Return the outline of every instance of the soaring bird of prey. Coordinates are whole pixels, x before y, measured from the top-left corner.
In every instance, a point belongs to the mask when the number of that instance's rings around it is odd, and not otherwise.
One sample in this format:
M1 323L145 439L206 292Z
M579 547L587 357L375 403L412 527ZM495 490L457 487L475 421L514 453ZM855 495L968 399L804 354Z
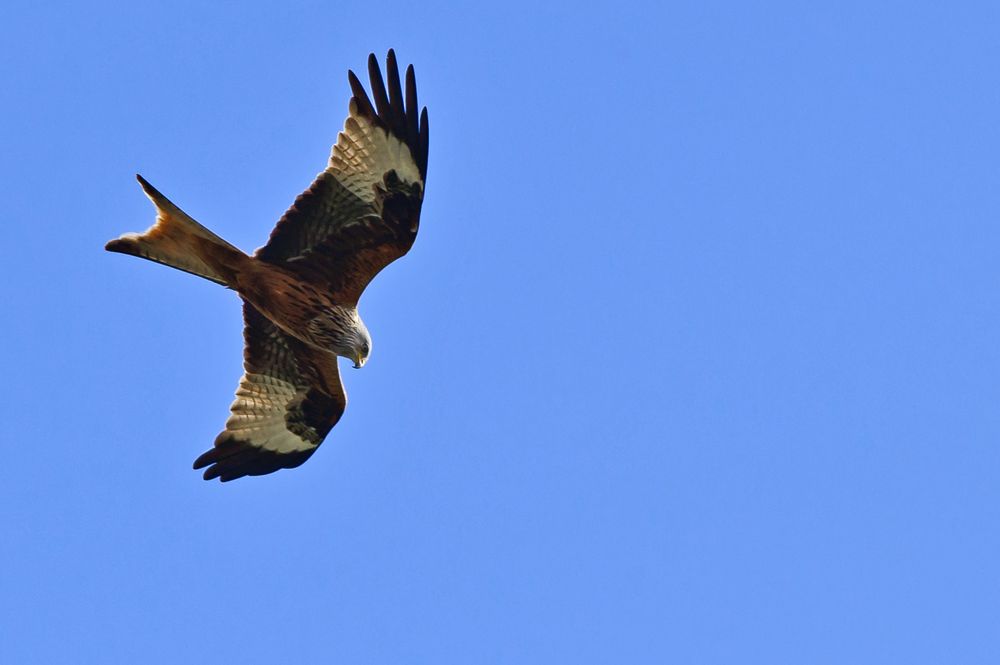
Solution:
M426 107L419 114L413 67L406 68L404 95L394 52L388 51L384 83L375 54L369 55L368 70L374 105L354 72L347 72L352 92L348 115L325 168L278 222L265 245L249 256L192 219L138 175L137 179L157 210L156 223L142 234L129 233L105 245L107 250L137 256L203 277L236 291L243 300L244 330L244 369L225 429L216 439L213 447L195 460L194 469L206 468L204 478L225 481L299 466L311 456L343 414L347 399L338 370L337 355L350 359L358 369L364 365L372 349L371 337L356 308L367 283L383 268L409 251L417 234L426 177L428 150L428 123Z

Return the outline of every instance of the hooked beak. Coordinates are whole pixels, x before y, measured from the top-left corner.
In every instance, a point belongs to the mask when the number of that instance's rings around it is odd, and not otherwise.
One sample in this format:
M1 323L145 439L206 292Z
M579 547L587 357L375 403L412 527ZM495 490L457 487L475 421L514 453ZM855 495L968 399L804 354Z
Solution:
M363 367L365 363L365 359L359 354L355 356L355 361L354 368L359 369Z

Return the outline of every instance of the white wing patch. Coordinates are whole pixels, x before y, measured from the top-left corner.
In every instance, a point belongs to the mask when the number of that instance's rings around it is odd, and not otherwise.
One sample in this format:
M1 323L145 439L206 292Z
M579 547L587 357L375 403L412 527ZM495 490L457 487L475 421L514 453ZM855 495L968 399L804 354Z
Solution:
M371 123L369 119L359 113L353 97L350 104L350 113L336 143L332 149L327 171L332 173L349 190L365 202L371 203L375 201L375 185L381 183L384 176L389 170L394 170L403 182L423 184L419 169L407 145L387 131Z
M309 450L318 446L305 440L288 430L285 417L289 405L300 396L301 391L295 385L271 376L247 372L242 376L225 430L259 448L278 453L288 453Z

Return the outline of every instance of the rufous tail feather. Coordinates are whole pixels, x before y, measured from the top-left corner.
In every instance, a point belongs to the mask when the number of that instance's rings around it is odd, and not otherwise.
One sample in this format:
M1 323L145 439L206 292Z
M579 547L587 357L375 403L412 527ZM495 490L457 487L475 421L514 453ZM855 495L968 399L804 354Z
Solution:
M247 255L197 222L171 202L138 174L137 179L148 197L157 209L156 222L142 234L128 233L107 243L105 250L137 256L197 275L226 286L233 287L241 265L250 259Z

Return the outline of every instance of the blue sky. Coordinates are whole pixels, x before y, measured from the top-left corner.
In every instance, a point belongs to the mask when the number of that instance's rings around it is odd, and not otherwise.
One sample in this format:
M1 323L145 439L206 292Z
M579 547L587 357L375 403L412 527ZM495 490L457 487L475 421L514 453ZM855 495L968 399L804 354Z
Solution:
M487 3L467 8L440 3L11 3L0 25L2 257L4 461L0 477L0 661L15 663L924 663L995 663L1000 651L1000 406L999 10L990 3L698 3ZM149 226L154 212L132 178L138 171L193 216L246 251L262 244L276 219L321 168L348 108L347 70L390 48L414 67L432 127L427 195L419 240L410 255L381 274L360 303L375 349L363 371L344 368L349 410L318 453L300 469L223 485L203 482L189 466L223 426L241 368L241 310L234 294L192 276L101 250L105 240Z

